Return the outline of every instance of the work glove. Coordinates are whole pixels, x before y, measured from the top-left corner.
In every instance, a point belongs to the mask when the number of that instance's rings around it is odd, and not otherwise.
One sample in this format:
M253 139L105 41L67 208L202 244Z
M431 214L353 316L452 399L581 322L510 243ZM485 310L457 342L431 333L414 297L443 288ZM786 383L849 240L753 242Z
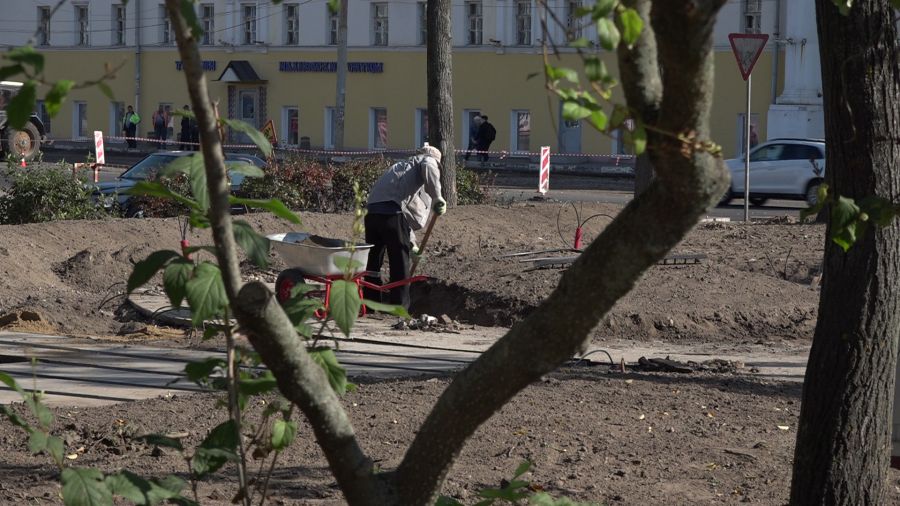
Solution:
M447 205L444 199L439 197L439 198L435 200L433 207L433 211L438 215L442 215L446 213L447 209Z
M420 248L416 245L412 245L411 250L411 254L416 257L420 257L421 253Z

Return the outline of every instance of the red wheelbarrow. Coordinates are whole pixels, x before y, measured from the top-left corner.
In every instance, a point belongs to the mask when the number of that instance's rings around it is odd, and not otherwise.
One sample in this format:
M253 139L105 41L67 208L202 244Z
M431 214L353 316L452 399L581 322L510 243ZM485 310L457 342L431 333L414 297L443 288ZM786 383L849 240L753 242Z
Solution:
M275 250L290 267L279 273L275 285L276 298L281 304L290 299L293 288L299 284L317 284L323 287L306 292L305 296L321 298L324 303L324 310L317 311L316 316L324 319L330 305L331 286L335 280L346 279L345 264L350 261L350 281L355 283L361 299L363 295L363 288L370 288L380 292L386 292L394 288L425 280L427 276L415 276L384 285L375 284L368 281L364 277L379 277L381 273L364 271L372 244L357 244L351 254L346 241L318 236L305 233L283 233L268 236ZM366 315L367 309L363 304L360 311L362 316Z

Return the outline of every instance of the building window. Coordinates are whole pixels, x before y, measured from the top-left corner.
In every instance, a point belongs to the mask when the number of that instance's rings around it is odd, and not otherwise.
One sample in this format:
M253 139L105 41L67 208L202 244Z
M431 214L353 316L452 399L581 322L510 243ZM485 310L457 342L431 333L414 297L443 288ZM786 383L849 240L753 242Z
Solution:
M426 45L427 41L427 6L426 2L418 2L417 7L418 11L419 31L419 36L418 45Z
M338 23L339 25L338 13L332 11L328 8L329 16L328 21L329 25L329 29L328 42L329 45L337 45L338 41Z
M512 112L512 131L515 132L512 149L514 151L526 152L530 150L530 135L531 131L530 127L531 119L530 111L524 110L517 110Z
M257 40L257 14L255 5L243 4L242 9L243 44L248 45L254 44Z
M75 44L78 46L89 46L89 24L88 5L75 5Z
M84 138L88 137L87 108L87 102L83 101L74 101L73 116L73 129L74 137L79 138Z
M762 8L761 4L761 0L744 0L744 32L756 34L761 32L761 12Z
M116 137L123 137L123 126L125 111L125 104L122 102L110 102L109 119L110 130L110 135Z
M165 5L160 5L159 7L160 25L159 23L160 31L160 43L163 45L169 45L174 42L174 38L171 21L167 14Z
M372 4L373 10L373 29L374 37L373 44L376 46L388 46L388 3L376 3Z
M388 125L387 110L384 108L372 108L370 111L370 147L374 149L386 149L388 145Z
M113 36L112 43L115 45L125 45L126 41L126 10L125 5L113 5Z
M210 45L214 44L214 33L215 29L214 18L214 4L201 4L201 22L203 31L202 42L203 45Z
M46 46L50 44L50 31L51 9L49 6L38 7L38 43L42 46Z
M519 0L516 4L516 44L522 46L530 46L532 43L532 9L531 0Z
M299 108L295 106L285 106L282 111L282 130L285 134L284 144L295 146L299 144Z
M325 107L325 127L324 146L329 149L333 149L335 140L336 109L333 107Z
M482 9L482 2L466 2L467 45L482 45L482 28L483 24Z
M417 108L415 121L416 129L415 147L422 146L423 142L428 142L428 113L426 108Z
M285 26L285 45L295 45L299 44L299 8L298 4L287 4L284 6Z
M51 119L44 100L36 100L36 112L38 116L41 120L44 126L46 134L49 135L51 132Z
M582 0L568 0L566 3L566 32L569 40L577 40L583 36L583 32L580 18L577 13L582 6Z

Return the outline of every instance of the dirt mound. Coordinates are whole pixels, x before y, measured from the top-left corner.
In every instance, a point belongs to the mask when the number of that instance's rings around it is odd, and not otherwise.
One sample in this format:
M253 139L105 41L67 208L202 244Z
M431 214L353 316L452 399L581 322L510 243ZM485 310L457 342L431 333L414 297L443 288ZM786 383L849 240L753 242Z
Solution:
M54 265L53 270L65 283L77 288L93 291L109 290L116 285L124 284L133 268L133 264L142 258L133 258L133 253L137 250L145 250L147 245L141 248L129 247L120 249L115 251L102 249L88 249L82 250L65 260Z
M7 313L0 316L0 329L24 332L28 332L43 333L52 332L55 327L46 317L39 312L27 310L13 312Z

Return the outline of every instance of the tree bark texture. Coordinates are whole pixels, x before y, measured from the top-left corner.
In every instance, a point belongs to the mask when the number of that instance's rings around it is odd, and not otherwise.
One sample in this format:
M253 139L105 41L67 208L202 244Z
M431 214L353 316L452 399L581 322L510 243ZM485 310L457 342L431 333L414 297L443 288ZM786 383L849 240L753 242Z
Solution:
M896 218L888 227L868 230L847 253L826 238L823 281L816 328L806 374L795 453L791 498L792 505L887 505L886 484L891 444L891 423L900 318L900 226ZM900 197L900 141L900 57L894 11L888 0L857 0L847 16L841 15L832 0L816 0L822 71L826 137L827 181L832 193L857 199L874 195L897 202Z
M426 64L428 135L429 142L440 150L442 154L441 180L443 195L449 207L457 204L456 177L456 167L452 91L452 33L451 0L428 0L426 8L426 46L427 60Z
M395 475L401 505L422 505L431 503L454 459L475 430L520 391L579 352L590 332L616 301L629 292L645 270L659 260L686 235L706 209L723 193L728 181L722 161L705 152L688 151L674 136L655 136L649 146L652 161L658 169L658 177L642 195L631 202L563 275L560 283L548 299L465 370L447 388L420 429ZM725 1L655 2L650 18L661 47L671 47L660 55L666 69L659 127L674 133L696 132L701 138L708 138L713 79L712 68L712 33L717 11Z
M652 30L644 30L633 47L621 45L617 52L620 76L623 83L623 92L633 115L648 125L655 125L657 120L662 99L662 83L658 68L658 55L655 36ZM634 170L635 182L634 195L640 195L648 188L654 177L654 169L647 153L637 156ZM637 10L642 19L649 19L652 0L624 0L622 4Z

